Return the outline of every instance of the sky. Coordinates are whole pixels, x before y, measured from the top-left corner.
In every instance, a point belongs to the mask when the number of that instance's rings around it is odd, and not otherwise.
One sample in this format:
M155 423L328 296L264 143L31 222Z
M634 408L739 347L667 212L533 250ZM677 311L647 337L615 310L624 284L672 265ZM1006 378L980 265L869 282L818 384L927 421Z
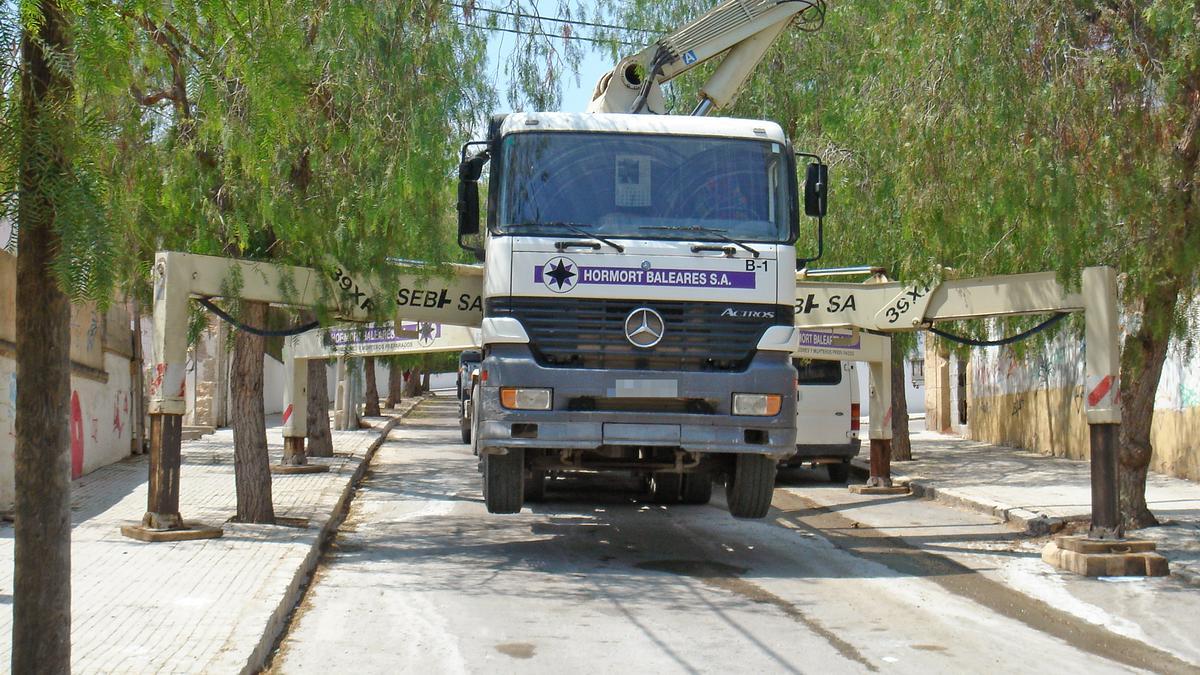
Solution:
M606 50L595 48L587 43L580 43L585 52L577 73L563 73L564 83L561 112L584 112L590 101L592 92L598 79L615 65ZM498 112L509 112L510 106L504 93L508 87L509 80L504 73L504 64L520 36L498 31L488 31L488 65L499 96ZM557 2L551 1L535 2L540 14L549 17L556 16ZM498 7L503 3L491 1L487 6ZM629 55L639 50L628 46Z

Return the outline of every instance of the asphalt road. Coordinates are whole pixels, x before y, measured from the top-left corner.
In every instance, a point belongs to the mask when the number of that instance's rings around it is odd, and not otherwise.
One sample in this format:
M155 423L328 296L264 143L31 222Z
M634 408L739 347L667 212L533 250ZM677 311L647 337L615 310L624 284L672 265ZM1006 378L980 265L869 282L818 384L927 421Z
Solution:
M644 501L629 481L599 477L553 482L547 502L529 506L519 515L489 515L483 507L475 458L459 441L452 399L424 403L382 446L333 546L294 617L271 667L275 673L369 672L680 673L701 672L1098 672L1141 670L1195 673L1200 659L1189 646L1200 610L1194 594L1169 598L1171 611L1185 611L1183 628L1150 626L1163 639L1147 640L1141 627L1122 617L1088 617L1069 602L1053 602L1013 588L986 552L1034 565L1004 527L925 502L906 502L886 512L933 530L932 548L896 534L897 524L876 526L850 517L844 490L803 475L777 489L772 514L762 521L738 521L727 515L719 487L710 506L658 506ZM943 551L949 540L969 543Z

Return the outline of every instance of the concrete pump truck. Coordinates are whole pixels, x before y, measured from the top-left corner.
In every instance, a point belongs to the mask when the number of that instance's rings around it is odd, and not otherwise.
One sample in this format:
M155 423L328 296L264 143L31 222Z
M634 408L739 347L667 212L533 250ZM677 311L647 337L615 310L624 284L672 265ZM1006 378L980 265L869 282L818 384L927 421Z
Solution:
M729 0L632 57L624 58L598 82L588 113L517 113L493 118L486 139L465 144L459 171L459 243L484 263L482 336L483 358L471 398L471 439L480 460L486 506L492 513L514 513L543 495L547 476L562 472L624 471L644 477L657 503L707 503L715 477L724 476L729 511L737 518L762 518L770 506L777 461L796 452L795 377L789 355L799 346L794 313L800 211L819 219L825 212L828 170L815 156L795 152L778 124L766 121L705 117L729 103L774 40L797 20L811 24L824 18L821 0ZM690 116L666 115L662 84L718 56L721 62L701 89L702 99ZM481 233L478 181L489 164L485 227ZM797 177L797 156L807 163L803 184Z

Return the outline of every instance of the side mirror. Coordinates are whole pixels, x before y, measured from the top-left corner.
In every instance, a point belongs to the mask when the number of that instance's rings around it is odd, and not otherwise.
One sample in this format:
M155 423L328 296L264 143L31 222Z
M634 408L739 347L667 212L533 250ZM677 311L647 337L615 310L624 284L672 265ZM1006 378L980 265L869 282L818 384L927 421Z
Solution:
M457 205L458 217L458 233L460 237L478 234L480 230L479 219L479 196L478 185L477 181L460 180L458 191L458 201Z
M463 241L463 237L480 234L480 211L478 182L482 174L483 168L490 159L490 155L487 149L468 157L467 150L471 145L487 145L487 141L472 141L463 145L459 170L459 181L457 206L458 218L458 242L460 247L473 253L477 259L483 261L484 250L467 244Z
M818 162L808 164L804 189L804 203L806 215L810 217L823 218L827 211L828 187L828 165Z

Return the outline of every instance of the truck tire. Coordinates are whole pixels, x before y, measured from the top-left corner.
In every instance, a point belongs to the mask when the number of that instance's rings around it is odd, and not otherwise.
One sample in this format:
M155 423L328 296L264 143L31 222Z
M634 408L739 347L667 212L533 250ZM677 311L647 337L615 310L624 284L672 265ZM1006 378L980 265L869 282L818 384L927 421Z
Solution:
M462 443L470 445L472 438L472 432L470 423L465 418L460 418L460 431Z
M506 454L486 454L484 458L483 485L484 499L488 512L496 514L520 513L524 500L524 450L520 448L509 448Z
M712 495L712 476L706 472L683 474L682 481L681 499L684 504L701 505L709 503Z
M675 504L680 502L682 479L682 475L677 473L657 472L651 475L651 494L653 502L659 504Z
M726 480L726 495L730 513L736 518L764 518L770 507L773 494L777 463L775 459L767 455L747 454L737 454L733 473Z
M836 483L844 484L848 482L850 471L850 465L849 461L826 465L830 481Z
M542 502L545 498L545 489L547 478L547 472L543 470L531 470L525 478L524 493L525 502Z

